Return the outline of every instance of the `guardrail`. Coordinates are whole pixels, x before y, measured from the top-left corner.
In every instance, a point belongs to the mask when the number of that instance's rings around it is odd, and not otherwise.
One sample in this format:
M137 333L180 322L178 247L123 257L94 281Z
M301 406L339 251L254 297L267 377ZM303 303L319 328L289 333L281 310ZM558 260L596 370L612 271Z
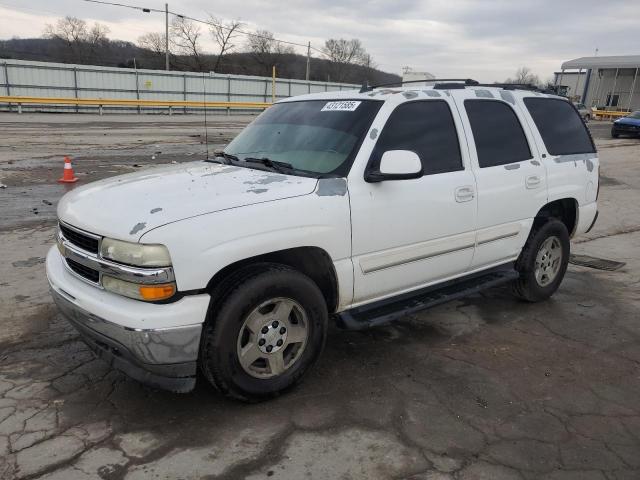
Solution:
M630 111L610 111L593 109L593 115L602 118L606 118L623 117L629 115Z
M22 104L39 105L62 105L85 106L98 106L100 115L103 115L103 106L155 107L168 107L170 115L174 107L178 108L193 107L200 108L253 109L267 109L272 103L254 102L217 102L166 100L115 99L89 98L68 98L46 97L6 96L0 96L0 103L6 103L12 105L17 105L18 113L22 113Z

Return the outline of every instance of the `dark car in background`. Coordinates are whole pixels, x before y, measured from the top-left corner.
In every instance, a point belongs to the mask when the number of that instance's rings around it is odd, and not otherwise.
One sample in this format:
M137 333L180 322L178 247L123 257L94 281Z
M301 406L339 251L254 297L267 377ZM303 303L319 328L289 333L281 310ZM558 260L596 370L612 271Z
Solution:
M640 136L640 110L639 110L629 114L629 115L621 118L613 122L611 131L611 135L614 139L622 135Z

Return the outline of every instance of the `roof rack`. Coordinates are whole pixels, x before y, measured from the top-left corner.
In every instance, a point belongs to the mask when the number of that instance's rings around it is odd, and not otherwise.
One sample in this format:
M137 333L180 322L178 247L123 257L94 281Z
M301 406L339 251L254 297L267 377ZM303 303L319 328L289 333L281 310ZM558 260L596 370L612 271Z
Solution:
M532 90L536 91L540 89L533 84L527 83L494 83L490 84L479 84L476 86L493 87L502 88L506 90L513 90L517 89L526 90Z
M559 95L556 89L552 88L542 88L532 84L516 83L499 83L495 84L480 84L479 86L495 87L502 88L506 90L526 90L546 94Z
M360 93L364 93L368 91L371 91L376 88L385 87L392 87L405 84L413 83L436 82L463 82L463 84L468 86L479 85L478 81L471 79L419 79L421 80L416 80L400 81L391 83L374 85L369 85L367 81L363 84L360 90Z
M391 87L411 83L434 82L433 89L463 89L469 86L502 88L506 90L527 90L545 93L557 93L546 89L542 89L532 84L526 83L481 83L472 79L423 79L419 80L400 81L392 83L376 85L368 85L368 83L363 84L360 90L360 94L381 87Z

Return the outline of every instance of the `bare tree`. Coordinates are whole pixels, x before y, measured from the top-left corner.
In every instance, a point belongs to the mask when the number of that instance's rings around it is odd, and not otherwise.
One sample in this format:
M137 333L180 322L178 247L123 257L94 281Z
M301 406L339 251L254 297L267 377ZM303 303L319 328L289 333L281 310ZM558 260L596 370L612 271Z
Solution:
M373 58L369 53L365 53L359 60L359 63L364 67L368 69L375 69L377 68L377 64L373 59Z
M347 65L352 65L352 64L368 66L373 65L373 58L367 53L359 39L346 40L342 39L329 39L325 42L324 53L330 61L332 65L332 69L334 76L334 80L339 81L343 81Z
M247 46L250 52L256 55L271 54L275 43L274 34L266 30L257 30L255 33L249 36Z
M238 20L233 20L225 23L210 14L209 23L210 21L210 31L213 39L218 46L218 51L216 61L212 71L217 72L219 66L224 55L233 51L236 47L235 40L239 34L238 30L244 25Z
M249 37L247 46L254 59L266 69L266 73L274 66L278 67L282 62L282 56L294 54L295 52L292 46L284 43L274 38L273 33L266 30L259 30Z
M535 85L537 86L542 84L538 76L533 73L530 68L525 66L518 68L513 79L509 78L504 83L527 84Z
M166 37L164 33L154 32L150 32L139 37L137 41L137 46L144 50L143 56L147 59L154 68L164 68L166 51ZM169 61L170 65L175 65L175 58L170 49L169 51Z
M274 47L274 53L278 55L288 55L295 54L295 50L292 45L286 44L280 41L276 41Z
M160 33L155 32L151 32L138 37L137 43L139 47L151 51L155 55L164 57L165 53L166 39L165 35Z
M65 45L69 54L71 54L74 60L79 61L83 60L94 61L98 59L97 49L108 43L108 38L109 28L96 22L90 29L84 20L74 17L69 16L58 20L55 25L47 24L45 28L44 37L59 41Z
M363 57L366 53L362 45L360 40L356 39L347 40L345 39L330 39L325 42L324 52L331 62L347 64L352 63L357 63L357 60Z
M57 39L63 41L69 46L76 45L86 40L87 36L88 36L87 25L85 21L75 17L67 16L63 19L59 19L55 25L50 24L46 24L44 34L45 38Z
M110 29L106 26L96 22L93 26L87 33L86 38L86 42L92 45L96 46L104 43L108 40L107 36L110 31Z
M192 63L191 67L198 71L206 71L207 67L206 59L204 58L200 43L202 34L200 26L189 20L177 15L172 22L170 32L170 42L176 47L177 53L189 57Z

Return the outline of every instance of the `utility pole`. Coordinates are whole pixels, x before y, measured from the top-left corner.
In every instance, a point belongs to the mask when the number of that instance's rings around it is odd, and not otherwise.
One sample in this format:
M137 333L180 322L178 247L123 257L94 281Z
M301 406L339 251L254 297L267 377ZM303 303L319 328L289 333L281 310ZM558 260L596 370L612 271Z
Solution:
M169 59L169 24L168 17L169 19L168 12L168 3L165 3L165 68L168 72L170 70Z
M276 65L272 66L272 103L275 103L276 95L276 68L275 66Z
M308 43L307 55L306 72L306 81L309 81L310 73L310 40Z

